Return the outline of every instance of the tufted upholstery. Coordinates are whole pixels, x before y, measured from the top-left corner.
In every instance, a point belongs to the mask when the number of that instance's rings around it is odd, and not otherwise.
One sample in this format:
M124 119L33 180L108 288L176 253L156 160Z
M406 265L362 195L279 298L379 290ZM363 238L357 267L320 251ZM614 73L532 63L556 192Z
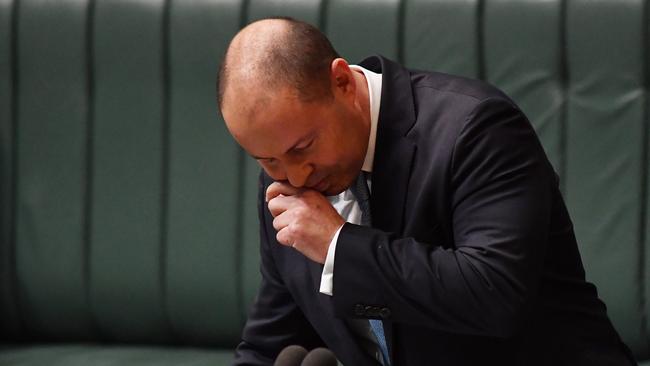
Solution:
M214 98L215 70L228 41L244 23L270 15L289 15L309 21L324 30L342 55L354 62L369 54L380 53L415 68L430 69L484 79L507 91L530 117L562 181L562 188L573 218L588 279L596 283L619 332L641 361L650 359L650 230L648 226L648 137L650 121L650 0L305 0L0 0L0 336L0 365L182 365L227 364L259 281L255 203L258 167L235 146L220 119Z

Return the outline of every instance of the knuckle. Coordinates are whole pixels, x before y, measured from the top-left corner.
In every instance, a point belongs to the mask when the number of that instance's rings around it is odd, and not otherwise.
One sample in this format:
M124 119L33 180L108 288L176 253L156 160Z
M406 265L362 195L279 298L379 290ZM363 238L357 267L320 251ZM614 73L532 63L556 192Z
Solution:
M277 218L273 220L273 224L272 222L274 228L279 231L280 229L281 231L281 226L278 219Z
M286 245L288 245L288 238L287 238L285 230L281 230L277 232L276 236L276 240L280 243Z
M288 226L287 229L287 233L293 237L297 236L300 233L302 226L300 222L294 222L293 224Z
M309 214L309 210L306 206L302 205L293 210L296 217L298 220L303 217L308 215Z

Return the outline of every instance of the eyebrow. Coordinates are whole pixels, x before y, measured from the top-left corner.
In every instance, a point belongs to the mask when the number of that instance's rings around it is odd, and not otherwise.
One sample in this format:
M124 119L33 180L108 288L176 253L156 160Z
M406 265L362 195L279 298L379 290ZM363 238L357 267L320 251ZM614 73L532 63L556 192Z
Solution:
M284 154L286 154L293 150L299 145L303 142L309 139L311 135L308 135L300 139L288 149L286 150ZM251 157L257 160L261 160L270 159L272 158L266 157L262 157L256 156L251 154Z

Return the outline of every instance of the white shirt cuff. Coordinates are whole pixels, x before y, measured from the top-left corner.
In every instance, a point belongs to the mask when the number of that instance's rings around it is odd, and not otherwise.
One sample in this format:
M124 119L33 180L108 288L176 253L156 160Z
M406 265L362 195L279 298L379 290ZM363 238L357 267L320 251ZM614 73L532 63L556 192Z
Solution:
M330 243L328 250L321 277L320 288L320 292L326 295L333 296L333 273L335 253L336 246L339 234L344 224L336 231Z

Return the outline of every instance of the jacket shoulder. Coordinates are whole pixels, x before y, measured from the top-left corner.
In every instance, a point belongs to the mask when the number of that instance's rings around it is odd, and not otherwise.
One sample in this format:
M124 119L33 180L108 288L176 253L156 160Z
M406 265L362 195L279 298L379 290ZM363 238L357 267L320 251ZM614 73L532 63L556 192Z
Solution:
M466 103L476 105L488 99L501 99L509 102L514 105L514 102L500 89L486 82L461 76L448 74L440 72L427 72L415 70L409 70L411 75L411 81L415 94L426 91L435 93L448 94L466 102Z

